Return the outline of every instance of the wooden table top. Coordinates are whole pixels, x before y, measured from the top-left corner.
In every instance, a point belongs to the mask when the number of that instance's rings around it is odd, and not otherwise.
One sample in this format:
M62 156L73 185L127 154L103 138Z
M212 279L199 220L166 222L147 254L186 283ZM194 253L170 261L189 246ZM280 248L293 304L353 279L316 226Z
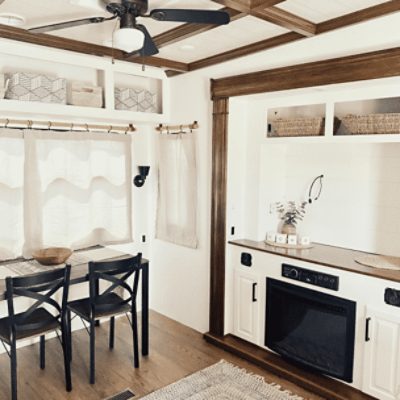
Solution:
M72 266L71 271L71 284L77 284L86 282L88 278L88 262L91 261L117 260L132 257L132 254L129 254L115 250L99 246L98 247L83 250L75 251L67 261ZM5 277L10 276L23 276L51 270L58 267L56 266L44 266L31 259L15 259L17 260L4 261L0 262L0 301L5 299ZM148 260L142 258L142 265L148 263Z
M229 241L230 244L247 248L298 260L319 264L328 267L344 270L377 278L400 282L400 271L381 269L365 266L354 261L355 257L370 254L364 252L332 246L314 243L312 248L299 250L283 248L269 245L262 241L255 241L246 239Z

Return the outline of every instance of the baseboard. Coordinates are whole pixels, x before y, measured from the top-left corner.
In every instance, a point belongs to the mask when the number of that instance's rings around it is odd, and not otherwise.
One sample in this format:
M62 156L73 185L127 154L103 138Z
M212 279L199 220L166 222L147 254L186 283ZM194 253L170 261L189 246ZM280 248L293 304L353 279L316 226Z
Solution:
M314 393L330 400L378 400L366 394L343 383L325 376L319 375L302 369L286 361L279 356L267 350L229 334L223 337L218 336L207 332L204 336L206 341L257 365Z

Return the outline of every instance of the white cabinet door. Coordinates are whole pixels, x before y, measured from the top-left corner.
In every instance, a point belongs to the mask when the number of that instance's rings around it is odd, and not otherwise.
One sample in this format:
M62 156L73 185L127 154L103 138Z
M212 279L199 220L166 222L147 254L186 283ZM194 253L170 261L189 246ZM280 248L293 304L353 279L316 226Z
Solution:
M257 276L249 273L237 270L235 271L234 294L234 334L239 337L250 342L257 344L258 340L259 298L259 282Z
M400 400L400 315L396 316L371 309L367 309L368 329L366 325L366 337L364 359L363 391L364 391L381 400Z

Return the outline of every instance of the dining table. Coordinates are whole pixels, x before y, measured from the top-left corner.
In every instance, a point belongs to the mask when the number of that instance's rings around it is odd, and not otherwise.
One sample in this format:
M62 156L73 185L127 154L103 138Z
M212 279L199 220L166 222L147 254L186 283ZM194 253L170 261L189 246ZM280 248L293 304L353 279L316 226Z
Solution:
M106 247L100 246L93 247L74 251L66 262L71 265L71 270L70 285L82 284L88 281L88 263L91 261L114 261L132 257L132 254L130 254ZM66 264L62 264L55 266L45 266L33 259L18 258L13 260L0 261L0 301L6 300L6 290L5 277L26 276L63 267ZM142 355L146 357L149 353L149 261L142 257L141 264L141 333Z

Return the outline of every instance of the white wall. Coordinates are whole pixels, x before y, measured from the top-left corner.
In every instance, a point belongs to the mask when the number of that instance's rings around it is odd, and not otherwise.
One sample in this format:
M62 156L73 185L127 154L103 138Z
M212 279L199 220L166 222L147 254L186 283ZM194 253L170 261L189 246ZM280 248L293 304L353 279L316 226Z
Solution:
M198 120L201 128L198 132L199 198L199 249L193 250L155 240L152 245L151 274L151 304L152 308L178 321L202 332L208 331L209 303L209 251L210 233L209 229L210 211L212 109L210 102L210 78L216 78L299 63L399 46L398 28L400 21L400 15L392 15L345 29L290 44L194 72L171 78L171 94L172 122L180 124ZM237 201L228 203L227 238L256 237L261 229L258 220L262 204L257 196L251 198L244 196L246 191L256 187L260 181L260 170L258 142L246 142L246 136L255 131L262 139L265 132L265 115L260 115L255 119L249 118L248 129L241 129L243 121L247 118L246 106L238 104L239 98L230 104L230 127L234 126L239 127L234 135L230 132L229 145L232 154L236 154L237 158L230 158L230 170L237 180L236 184L227 188ZM236 226L236 236L229 235L230 226ZM241 209L246 204L249 212L244 218ZM267 229L263 225L262 232Z
M324 174L322 195L318 200L307 206L305 220L298 225L298 233L310 236L315 242L361 250L399 256L400 226L400 174L394 172L400 170L400 144L353 144L294 144L281 147L278 153L274 145L266 143L261 148L260 185L262 193L260 198L262 214L259 219L264 226L264 240L266 230L276 231L277 227L275 213L270 214L269 205L277 201L293 200L298 201L307 200L310 183L317 175ZM276 187L278 181L281 187ZM275 191L270 189L275 186Z
M209 277L209 254L210 204L211 196L210 192L211 178L211 104L209 100L209 85L207 80L190 78L190 76L182 76L173 79L171 90L173 94L172 101L172 122L177 124L188 123L198 120L200 124L200 129L196 130L197 146L198 190L198 229L199 245L198 249L192 249L157 240L152 243L151 274L151 307L161 313L202 332L208 331Z

